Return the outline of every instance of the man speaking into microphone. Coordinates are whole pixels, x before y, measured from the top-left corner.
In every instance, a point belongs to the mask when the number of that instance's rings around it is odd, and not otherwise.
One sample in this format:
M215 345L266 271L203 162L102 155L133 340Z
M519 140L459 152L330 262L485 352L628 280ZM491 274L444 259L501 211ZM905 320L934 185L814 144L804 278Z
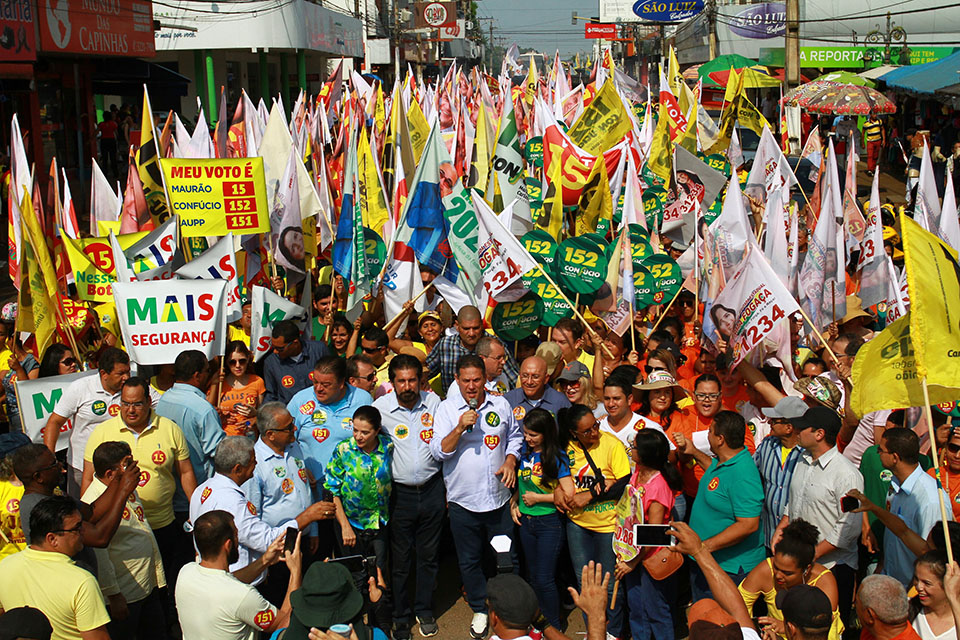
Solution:
M454 394L440 404L436 412L431 450L434 457L442 463L451 525L461 574L469 604L474 613L469 633L475 639L483 638L487 634L486 581L482 566L484 550L494 536L505 535L512 539L513 523L510 515L509 502L516 479L516 467L522 444L522 433L507 401L501 396L488 395L485 391L485 368L482 358L473 354L466 354L457 361L456 380L460 393ZM515 545L511 545L511 558L516 572L518 567Z

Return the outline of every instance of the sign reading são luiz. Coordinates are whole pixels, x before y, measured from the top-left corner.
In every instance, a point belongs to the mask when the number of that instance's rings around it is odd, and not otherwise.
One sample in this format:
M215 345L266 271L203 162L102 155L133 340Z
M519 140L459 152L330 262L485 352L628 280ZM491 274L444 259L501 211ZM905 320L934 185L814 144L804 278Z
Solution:
M127 346L131 359L141 365L156 365L172 362L180 352L199 349L209 359L224 353L226 330L226 298L227 282L223 280L179 280L173 288L168 282L156 281L113 284L113 292L118 319L124 342Z

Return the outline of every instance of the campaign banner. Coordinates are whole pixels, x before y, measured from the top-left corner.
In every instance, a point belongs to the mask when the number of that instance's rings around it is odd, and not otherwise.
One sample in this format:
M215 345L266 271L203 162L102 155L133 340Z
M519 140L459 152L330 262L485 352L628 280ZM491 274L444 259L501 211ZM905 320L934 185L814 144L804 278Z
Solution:
M117 316L123 339L132 360L140 364L158 365L173 362L178 354L187 350L200 350L209 359L224 353L227 329L226 316L227 280L179 280L174 283L158 281L124 283L116 282L112 285Z
M175 274L185 279L206 279L223 280L228 282L226 293L227 322L233 322L240 319L242 312L241 297L237 266L234 248L234 238L232 233L228 233L213 246L196 258L178 268Z
M289 319L298 320L306 313L304 308L289 301L270 290L259 286L253 286L250 293L251 299L251 341L250 348L254 355L254 362L258 361L272 350L272 329L278 322Z
M263 157L227 159L161 159L160 164L163 171L172 213L179 215L181 222L182 237L223 236L230 232L238 234L255 234L269 231L269 209L267 204Z
M49 418L66 388L74 381L98 373L95 369L76 373L28 380L15 380L15 390L23 429L33 442L43 444L43 431ZM56 447L58 451L66 449L73 427L72 420L68 419L61 428Z

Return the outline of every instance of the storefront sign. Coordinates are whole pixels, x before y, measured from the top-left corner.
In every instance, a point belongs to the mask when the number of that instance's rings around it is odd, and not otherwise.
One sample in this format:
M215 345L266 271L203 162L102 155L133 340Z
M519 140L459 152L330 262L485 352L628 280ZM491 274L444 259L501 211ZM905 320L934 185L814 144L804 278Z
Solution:
M456 2L421 2L415 3L415 28L434 28L450 26L455 26L457 17L456 6Z
M613 39L617 37L617 30L615 24L604 24L587 22L585 25L585 38L590 39Z
M700 14L704 8L704 0L637 0L633 6L634 13L641 18L653 22L677 22L686 20Z
M155 55L152 4L149 0L42 0L38 3L40 16L40 48L46 52L69 53L98 56L120 56L151 57Z
M800 50L801 68L812 68L868 69L883 65L883 49L869 48L874 52L871 59L866 54L868 47L810 47L802 46ZM958 50L956 47L909 47L909 62L901 60L900 50L896 49L891 53L891 64L901 64L918 65L943 59ZM784 48L760 48L759 64L777 67L784 67Z
M30 0L0 0L0 61L7 62L26 62L36 60L36 42L34 22L34 3Z
M767 2L753 5L730 18L729 29L735 34L746 38L757 39L766 39L785 35L785 4L778 2Z

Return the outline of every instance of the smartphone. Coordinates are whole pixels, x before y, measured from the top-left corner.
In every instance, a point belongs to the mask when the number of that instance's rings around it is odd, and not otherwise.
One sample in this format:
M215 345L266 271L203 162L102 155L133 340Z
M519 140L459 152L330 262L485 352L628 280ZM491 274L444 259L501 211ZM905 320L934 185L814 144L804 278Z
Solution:
M350 572L354 574L363 574L372 577L376 577L377 573L376 556L351 555L339 558L330 559L329 562L333 562L340 563L347 567Z
M670 546L673 542L673 538L667 533L671 526L664 524L636 524L634 530L634 545L638 547L653 547Z
M300 532L298 528L292 527L287 527L284 542L284 551L286 555L294 551L297 539Z
M845 496L841 498L841 511L847 513L845 512L850 512L860 507L860 503L857 498L850 496Z

